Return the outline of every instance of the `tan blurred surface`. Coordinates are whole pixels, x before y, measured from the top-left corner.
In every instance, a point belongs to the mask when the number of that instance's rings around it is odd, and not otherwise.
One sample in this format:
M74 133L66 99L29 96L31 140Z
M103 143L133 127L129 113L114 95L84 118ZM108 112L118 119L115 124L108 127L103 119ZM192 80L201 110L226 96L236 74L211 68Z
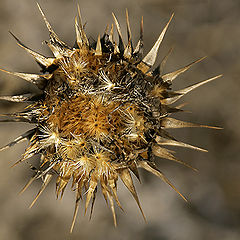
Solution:
M240 2L236 0L139 0L132 1L122 0L115 1L105 0L94 1L80 0L83 21L87 22L86 29L88 36L95 38L104 31L106 24L112 22L111 12L114 12L125 30L125 7L129 10L133 35L138 39L139 21L142 15L144 16L144 28L145 52L150 49L172 12L176 13L160 49L159 61L174 44L174 51L167 64L166 71L174 70L206 54L208 58L177 79L172 88L178 89L221 73L225 76L196 90L183 99L188 104L185 108L193 112L175 116L180 119L217 126L222 126L225 130L191 129L173 131L178 139L208 149L210 153L201 153L189 150L177 149L177 156L199 169L197 173L166 160L159 160L159 165L162 170L189 200L188 205L165 184L153 176L141 172L142 183L136 185L148 223L144 222L134 201L126 189L120 183L119 190L119 198L126 212L117 211L118 219L118 227L114 228L110 211L106 206L101 194L98 194L92 221L88 221L88 216L83 217L83 207L80 210L73 234L68 234L74 208L74 195L68 188L62 201L55 199L55 184L50 185L30 211L28 207L39 188L41 181L34 183L21 197L17 194L33 173L25 163L14 168L9 167L19 159L27 144L21 144L0 154L0 239L20 240L61 239L117 239L206 240L240 240L240 164L239 160L240 124L240 78ZM13 31L28 46L46 55L51 54L43 42L49 38L35 2L30 0L0 0L0 67L11 71L38 72L38 65L17 45L7 30ZM38 0L58 35L70 45L74 42L74 18L76 14L76 2L64 0ZM35 88L19 79L0 73L0 95L25 93ZM27 124L0 123L0 147L20 134L31 127ZM0 102L0 113L12 112L21 109L22 105ZM31 160L33 165L37 160Z

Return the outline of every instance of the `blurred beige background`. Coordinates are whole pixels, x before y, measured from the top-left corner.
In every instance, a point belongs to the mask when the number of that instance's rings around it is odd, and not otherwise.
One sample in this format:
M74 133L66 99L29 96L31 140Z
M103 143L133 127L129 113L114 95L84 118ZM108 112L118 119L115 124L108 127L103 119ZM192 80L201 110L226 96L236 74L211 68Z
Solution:
M174 89L178 89L221 73L225 76L188 94L183 100L189 104L185 107L193 113L180 114L177 118L210 125L222 126L225 130L193 129L179 130L173 131L178 139L208 149L210 153L201 153L189 150L177 149L177 156L199 169L197 173L166 160L159 160L159 167L172 181L189 200L189 204L185 203L172 189L155 177L141 172L143 184L135 183L148 223L144 222L134 201L126 189L120 183L119 188L119 198L125 210L124 214L117 208L118 227L114 228L110 210L106 207L102 195L98 193L92 221L88 221L88 216L84 217L81 207L73 234L69 234L74 206L74 194L68 188L62 201L55 201L55 185L51 184L30 211L28 207L40 187L40 181L34 183L21 197L17 194L33 173L25 163L14 168L9 167L19 159L27 144L21 144L0 154L0 240L81 239L119 239L200 240L240 240L240 164L239 159L240 125L240 93L240 2L236 0L122 0L115 1L107 0L80 0L83 21L87 22L86 29L88 36L95 38L104 31L106 24L112 22L111 12L114 12L125 30L125 7L129 10L133 36L138 39L139 22L142 15L144 16L144 27L145 53L149 50L172 13L176 12L160 50L158 62L165 55L170 47L175 47L166 67L166 72L176 69L202 56L209 56L204 62L198 64L175 81ZM12 30L27 46L49 56L49 50L42 42L48 39L48 34L34 0L0 0L0 67L11 71L39 72L37 64L18 46L7 31ZM74 18L76 14L76 1L66 0L38 0L56 32L71 46L74 42ZM0 73L0 95L25 93L35 88L19 79ZM28 124L0 123L0 146L4 145L29 128ZM0 101L0 113L12 112L24 108L20 105ZM37 161L32 159L33 164Z

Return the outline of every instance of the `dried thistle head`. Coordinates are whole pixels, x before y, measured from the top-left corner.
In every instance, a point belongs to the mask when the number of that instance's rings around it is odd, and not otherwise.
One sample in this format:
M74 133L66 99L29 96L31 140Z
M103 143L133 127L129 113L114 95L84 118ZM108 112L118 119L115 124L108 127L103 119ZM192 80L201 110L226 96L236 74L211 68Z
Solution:
M46 43L53 53L54 57L46 57L25 46L18 38L13 35L20 46L32 55L41 68L41 74L6 72L19 77L34 84L41 90L41 94L30 94L14 96L4 96L0 99L15 102L29 102L29 106L22 111L8 115L2 115L1 122L26 122L34 124L34 128L23 134L0 150L6 149L24 140L29 140L29 145L22 157L15 165L25 161L37 154L41 156L39 169L35 170L35 174L21 191L25 191L34 180L39 179L43 180L42 186L31 205L32 207L51 180L53 175L57 173L56 188L57 197L62 196L67 185L71 180L72 190L76 192L76 198L75 209L71 228L71 232L75 222L80 201L85 194L85 212L92 201L91 216L98 184L100 186L105 200L109 201L115 225L116 221L114 202L122 209L117 193L117 180L121 179L136 201L144 218L144 215L133 182L131 172L139 179L138 168L143 168L157 176L167 183L184 199L183 195L178 191L158 168L155 163L156 157L168 159L185 165L192 168L190 165L177 159L165 146L175 146L191 148L202 151L206 150L176 140L167 130L173 128L198 127L212 127L186 122L172 118L172 114L183 111L180 106L176 107L171 105L189 92L202 85L218 78L220 75L190 86L181 90L175 91L171 90L172 81L179 75L187 70L194 64L202 60L202 58L180 69L170 73L162 74L162 70L168 56L166 56L158 67L153 69L159 47L163 39L173 15L164 28L156 42L148 54L143 57L143 20L140 25L140 38L135 48L133 47L132 38L128 16L126 11L127 35L127 44L124 43L120 26L114 14L113 17L119 39L117 44L113 37L113 26L95 41L90 42L84 30L78 8L79 17L75 19L76 39L76 44L72 48L59 39L49 23L39 5L38 6L49 31L50 41Z

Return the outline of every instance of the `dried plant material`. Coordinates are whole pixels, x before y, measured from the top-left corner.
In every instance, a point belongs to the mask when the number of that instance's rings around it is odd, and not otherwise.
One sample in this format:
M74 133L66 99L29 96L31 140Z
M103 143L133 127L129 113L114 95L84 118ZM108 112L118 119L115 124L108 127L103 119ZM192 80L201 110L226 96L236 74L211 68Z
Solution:
M132 173L140 180L138 168L142 168L157 176L169 185L185 200L184 196L180 193L156 166L155 161L158 157L177 162L191 168L189 164L177 159L165 146L179 146L202 151L206 150L178 141L165 131L170 128L203 127L207 126L180 121L170 117L173 113L182 111L180 107L169 106L194 89L219 77L217 76L178 91L171 91L172 81L180 74L186 71L194 64L202 60L202 58L178 70L162 75L162 70L171 51L167 55L160 66L153 70L159 47L162 42L173 16L169 20L151 50L143 58L143 18L140 24L140 36L137 45L133 47L129 16L126 10L127 41L125 45L120 25L114 13L113 19L119 40L117 45L114 39L114 27L112 23L109 34L107 26L105 33L92 42L88 39L83 26L78 5L78 15L75 19L76 41L74 47L70 47L57 36L39 5L40 12L49 31L50 40L47 44L54 56L49 58L35 52L23 44L17 37L13 35L19 45L32 55L41 68L41 74L19 73L2 70L3 72L17 76L37 86L42 91L40 95L29 94L14 96L1 96L0 100L15 102L30 102L31 104L21 112L1 115L0 122L26 122L34 124L34 128L23 134L1 149L1 151L25 140L29 140L29 145L22 157L14 166L38 154L41 154L40 166L21 192L25 191L33 181L41 178L43 182L41 187L30 207L34 205L36 201L52 179L53 174L57 174L56 187L56 197L62 197L67 185L71 182L72 190L76 192L75 208L71 228L72 232L76 220L80 201L85 197L85 214L91 205L90 216L91 217L98 187L101 187L102 193L112 212L114 222L116 226L115 204L122 209L117 193L117 183L120 178L135 200L145 220L145 217L132 178Z

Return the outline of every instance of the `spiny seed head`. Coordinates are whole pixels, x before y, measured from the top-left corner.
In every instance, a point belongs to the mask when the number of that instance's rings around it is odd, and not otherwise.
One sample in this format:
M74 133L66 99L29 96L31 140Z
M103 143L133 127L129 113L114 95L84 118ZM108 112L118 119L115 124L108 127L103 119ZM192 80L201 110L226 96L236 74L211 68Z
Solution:
M110 33L106 32L95 41L90 42L84 30L81 20L79 8L78 9L79 16L75 20L76 42L73 48L66 45L54 32L39 5L38 6L49 31L50 39L47 44L55 57L46 57L30 49L12 34L20 46L32 55L41 68L41 74L6 72L19 77L36 85L41 91L40 95L29 94L17 96L5 96L0 99L16 102L30 102L30 104L24 111L3 116L0 121L27 122L34 124L34 128L23 134L6 146L2 150L24 140L29 140L29 144L21 160L16 163L22 162L37 154L41 154L40 167L24 188L23 192L35 179L43 178L42 187L31 205L32 207L51 179L53 174L57 174L56 187L57 197L62 196L66 187L70 180L72 181L72 188L76 193L76 202L71 231L74 225L80 200L84 194L86 198L85 207L85 213L91 201L93 206L98 185L100 185L105 200L109 201L113 216L115 226L116 220L114 202L122 209L117 194L117 182L119 177L133 196L143 214L133 182L131 172L139 179L138 168L143 168L157 176L167 183L185 199L159 170L155 164L155 156L178 162L190 167L189 165L175 158L171 152L163 147L169 145L191 148L198 150L205 150L178 141L167 132L168 128L202 127L206 126L181 121L170 117L173 113L182 111L180 107L169 106L187 93L200 86L219 77L214 77L178 91L171 91L172 81L180 74L186 71L194 64L202 60L202 58L178 70L162 75L162 69L167 59L167 55L159 67L153 69L159 47L163 39L173 14L149 53L143 58L143 22L141 21L140 37L135 49L133 45L128 15L126 13L128 42L124 43L120 26L114 13L113 17L119 39L117 44L113 36L113 24Z

